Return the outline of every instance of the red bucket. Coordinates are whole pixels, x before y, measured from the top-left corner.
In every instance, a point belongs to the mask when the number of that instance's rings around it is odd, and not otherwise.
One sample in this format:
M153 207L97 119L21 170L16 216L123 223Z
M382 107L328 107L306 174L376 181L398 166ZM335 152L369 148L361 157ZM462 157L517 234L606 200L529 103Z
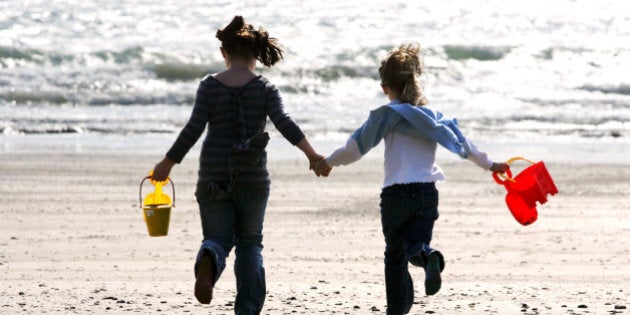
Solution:
M504 174L493 173L494 180L499 184L504 186L508 192L506 196L506 203L515 219L522 225L528 225L536 221L538 214L537 215L536 203L543 204L547 202L547 195L555 195L558 191L543 161L537 163L521 157L514 157L506 162L508 165L517 160L523 160L532 164L513 178L510 169ZM500 180L499 176L503 177L506 180Z

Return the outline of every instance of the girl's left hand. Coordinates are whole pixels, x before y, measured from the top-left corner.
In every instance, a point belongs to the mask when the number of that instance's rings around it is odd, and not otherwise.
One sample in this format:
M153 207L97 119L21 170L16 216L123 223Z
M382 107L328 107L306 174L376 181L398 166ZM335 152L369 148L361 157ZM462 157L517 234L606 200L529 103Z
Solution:
M508 164L506 163L493 163L489 170L493 172L504 173L510 168Z

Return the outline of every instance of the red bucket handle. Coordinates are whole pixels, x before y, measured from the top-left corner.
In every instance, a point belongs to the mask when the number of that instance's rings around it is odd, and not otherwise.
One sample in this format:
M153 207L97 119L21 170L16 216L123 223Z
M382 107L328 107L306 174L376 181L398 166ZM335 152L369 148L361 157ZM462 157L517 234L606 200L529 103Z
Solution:
M512 173L510 169L508 169L505 173L501 173L493 172L492 176L497 183L501 185L505 185L505 181L508 181L514 183L515 181L512 177ZM510 165L514 162L520 160L522 160L531 163L532 165L537 163L523 157L513 157L506 161L506 164ZM505 180L500 180L499 177L501 177Z

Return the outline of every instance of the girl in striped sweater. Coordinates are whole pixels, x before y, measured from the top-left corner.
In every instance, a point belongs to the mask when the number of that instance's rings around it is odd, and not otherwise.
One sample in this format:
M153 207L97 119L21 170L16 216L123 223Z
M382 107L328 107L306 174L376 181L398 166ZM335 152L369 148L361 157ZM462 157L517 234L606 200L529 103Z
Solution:
M199 204L203 235L203 240L194 269L196 277L195 296L200 303L210 304L214 285L225 268L225 261L232 248L236 247L235 272L237 284L237 293L234 307L237 314L257 314L261 312L266 292L266 286L262 255L263 221L269 193L270 178L267 170L265 147L269 138L264 128L268 117L282 135L291 143L303 151L310 162L324 158L315 152L298 126L285 112L279 90L265 78L254 73L257 60L269 68L282 59L282 49L275 38L271 38L263 28L255 29L240 16L236 16L224 29L217 31L216 36L221 42L221 52L226 62L227 69L216 74L206 76L199 84L191 117L162 161L155 165L152 180L162 181L167 178L173 165L180 162L206 129L208 129L200 154L196 197Z

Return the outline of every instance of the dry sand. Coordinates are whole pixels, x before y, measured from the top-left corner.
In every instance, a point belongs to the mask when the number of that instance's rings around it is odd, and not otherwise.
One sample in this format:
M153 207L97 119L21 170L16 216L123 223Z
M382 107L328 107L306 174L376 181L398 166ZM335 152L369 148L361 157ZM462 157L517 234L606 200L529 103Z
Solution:
M0 153L0 314L78 313L155 313L232 314L235 289L231 254L226 271L216 287L212 304L204 307L194 300L192 264L202 237L193 189L196 178L196 157L189 157L171 173L178 191L168 237L149 238L138 205L138 184L159 155L40 152L36 153ZM416 301L411 314L606 314L630 313L630 165L593 165L545 161L561 192L539 209L539 221L524 228L511 217L503 201L504 189L492 181L490 175L466 161L441 163L450 180L439 185L441 216L435 227L433 245L447 256L442 289L436 296L423 296L423 270L411 269L416 285ZM382 171L381 161L375 157L333 171L330 178L317 178L307 172L305 161L275 160L270 162L273 183L265 225L264 253L268 292L263 314L383 314L386 308L382 260L384 245L381 234L378 207Z

